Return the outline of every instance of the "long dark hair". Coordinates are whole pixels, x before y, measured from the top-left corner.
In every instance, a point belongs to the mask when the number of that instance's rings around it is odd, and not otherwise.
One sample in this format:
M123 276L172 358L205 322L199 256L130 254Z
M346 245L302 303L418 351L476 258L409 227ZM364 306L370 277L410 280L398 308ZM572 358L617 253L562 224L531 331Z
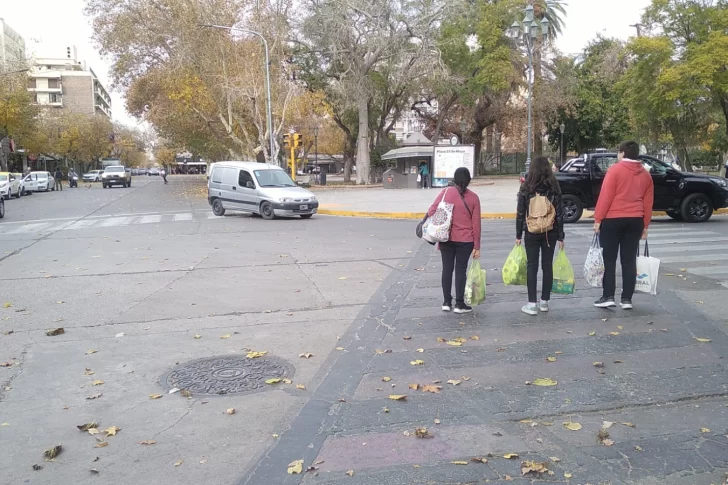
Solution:
M471 176L470 171L464 167L460 167L455 170L453 181L453 184L457 187L461 194L464 194L468 186L471 181Z
M539 156L532 161L526 179L520 190L527 194L537 193L537 189L545 190L551 193L561 193L559 184L554 175L548 158L543 156Z

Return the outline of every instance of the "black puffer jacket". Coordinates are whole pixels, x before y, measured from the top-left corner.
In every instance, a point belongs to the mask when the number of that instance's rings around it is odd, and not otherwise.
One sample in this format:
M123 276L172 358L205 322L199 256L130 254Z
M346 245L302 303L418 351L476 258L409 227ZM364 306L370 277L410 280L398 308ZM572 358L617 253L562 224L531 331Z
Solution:
M536 192L547 197L554 207L556 214L554 229L557 233L557 237L558 241L564 241L564 229L563 216L562 197L561 193L557 193L544 186L537 186ZM516 221L517 239L522 239L524 230L527 231L527 227L526 220L530 203L530 199L534 197L536 193L527 194L524 190L520 190L518 194L517 216Z

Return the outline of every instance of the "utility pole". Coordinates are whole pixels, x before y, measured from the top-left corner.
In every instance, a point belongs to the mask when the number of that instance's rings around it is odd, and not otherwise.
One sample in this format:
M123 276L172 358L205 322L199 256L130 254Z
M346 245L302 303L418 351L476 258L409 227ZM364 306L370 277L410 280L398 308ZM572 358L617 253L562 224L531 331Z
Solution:
M632 27L636 29L637 35L638 38L642 36L642 29L644 26L643 24L637 23L629 26Z

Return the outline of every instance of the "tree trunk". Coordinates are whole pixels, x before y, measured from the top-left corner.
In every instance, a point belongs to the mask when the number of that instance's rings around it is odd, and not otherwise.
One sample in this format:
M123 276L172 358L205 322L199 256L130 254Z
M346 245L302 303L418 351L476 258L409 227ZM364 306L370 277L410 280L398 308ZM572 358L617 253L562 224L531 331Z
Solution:
M356 140L351 138L347 136L343 156L344 154L344 183L351 183L351 177L355 151L356 147Z
M369 140L369 109L367 95L360 95L357 103L358 113L358 130L357 153L356 168L357 166L357 184L364 185L369 184L370 176L370 163Z

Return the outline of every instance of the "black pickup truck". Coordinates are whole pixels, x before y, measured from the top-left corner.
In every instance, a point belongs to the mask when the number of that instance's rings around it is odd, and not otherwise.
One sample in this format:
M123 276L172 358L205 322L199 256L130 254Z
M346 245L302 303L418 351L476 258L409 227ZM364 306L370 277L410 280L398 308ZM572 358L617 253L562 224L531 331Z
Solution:
M699 174L680 172L669 165L653 157L643 155L639 158L654 180L654 211L666 211L671 218L688 222L703 222L709 220L715 209L728 207L728 185L723 178ZM617 153L596 153L582 156L580 163L574 164L555 174L559 182L563 195L564 223L576 223L582 216L584 209L595 209L604 178L608 169L617 162Z

